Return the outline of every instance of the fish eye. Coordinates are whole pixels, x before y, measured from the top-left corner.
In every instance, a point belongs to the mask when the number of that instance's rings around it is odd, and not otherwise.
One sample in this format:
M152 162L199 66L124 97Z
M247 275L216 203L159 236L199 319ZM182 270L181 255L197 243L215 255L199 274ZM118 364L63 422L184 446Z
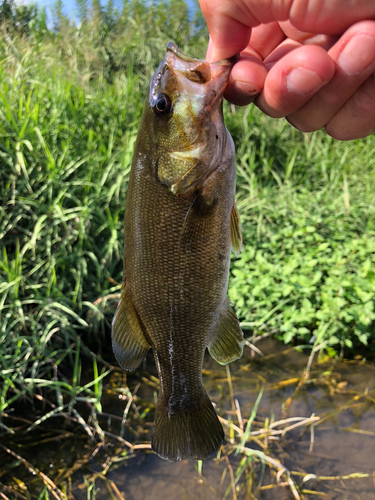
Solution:
M166 116L170 111L172 107L172 103L171 100L168 95L164 94L160 94L156 96L152 99L151 106L153 113L157 116Z

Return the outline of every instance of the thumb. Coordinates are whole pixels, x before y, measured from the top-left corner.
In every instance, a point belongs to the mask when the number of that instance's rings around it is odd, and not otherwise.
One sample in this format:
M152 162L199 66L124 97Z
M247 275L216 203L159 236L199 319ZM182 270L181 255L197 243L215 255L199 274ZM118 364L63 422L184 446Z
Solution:
M218 0L199 0L200 6L207 23L211 41L207 57L210 61L218 61L232 56L239 53L246 48L249 42L251 33L251 27L257 25L256 19L246 18L242 23L237 17L241 17L236 10L240 2L233 1L235 5L231 5L230 2Z

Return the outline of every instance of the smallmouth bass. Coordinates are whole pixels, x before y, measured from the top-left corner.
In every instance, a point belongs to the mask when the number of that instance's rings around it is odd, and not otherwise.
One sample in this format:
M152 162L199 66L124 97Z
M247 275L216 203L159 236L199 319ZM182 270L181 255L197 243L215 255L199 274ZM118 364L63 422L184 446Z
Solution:
M124 226L124 271L121 297L112 324L112 339L115 356L121 367L129 371L137 369L151 346L154 353L160 384L151 448L161 457L172 462L186 458L205 459L214 457L224 440L224 432L202 382L202 367L206 347L216 361L224 365L242 356L244 338L238 320L226 297L231 247L237 255L242 244L239 215L234 202L235 184L235 157L233 141L224 124L222 109L223 94L234 59L213 63L184 56L171 41L165 56L151 80L135 148L127 195Z

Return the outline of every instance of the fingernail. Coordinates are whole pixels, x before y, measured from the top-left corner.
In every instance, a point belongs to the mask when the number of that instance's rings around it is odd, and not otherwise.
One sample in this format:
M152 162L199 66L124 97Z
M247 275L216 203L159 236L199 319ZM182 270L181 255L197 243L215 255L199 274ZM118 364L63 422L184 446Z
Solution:
M245 82L241 82L237 81L234 84L235 91L247 96L257 95L260 91L260 90L256 88L253 84Z
M286 78L286 85L289 92L297 94L302 96L306 96L319 89L322 85L323 81L315 72L308 70L304 68L295 68L290 72Z
M375 44L372 38L366 35L361 34L354 37L346 44L338 59L338 64L344 72L350 75L355 75L364 71L375 59Z

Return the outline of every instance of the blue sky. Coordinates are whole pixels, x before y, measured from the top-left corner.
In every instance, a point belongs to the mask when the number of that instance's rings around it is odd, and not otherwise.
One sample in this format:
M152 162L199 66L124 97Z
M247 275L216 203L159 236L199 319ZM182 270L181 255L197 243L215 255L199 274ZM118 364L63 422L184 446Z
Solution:
M77 13L76 2L75 0L63 0L64 8L64 13L70 17L73 18L77 17ZM55 0L25 0L28 2L46 6L48 12L52 8ZM194 0L186 0L187 4L189 5L191 9L194 9ZM105 5L106 1L102 0L101 4ZM118 4L121 5L122 1L119 1ZM117 3L115 0L115 4Z

